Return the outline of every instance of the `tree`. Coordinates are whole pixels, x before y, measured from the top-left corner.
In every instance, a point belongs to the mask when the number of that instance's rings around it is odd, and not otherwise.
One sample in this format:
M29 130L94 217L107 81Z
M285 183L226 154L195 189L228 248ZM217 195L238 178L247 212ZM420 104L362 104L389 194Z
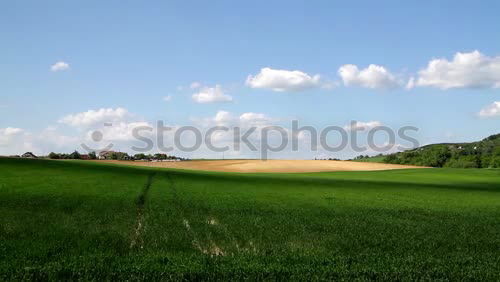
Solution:
M130 157L127 153L123 152L119 152L118 155L118 159L121 160L129 160L130 158Z
M139 160L147 159L147 156L143 153L138 153L140 154L135 154L134 157L134 159Z
M451 155L450 151L448 147L441 147L443 148L439 148L435 154L435 158L431 164L431 166L439 167L443 167L444 165L451 156Z
M113 160L126 160L130 159L129 155L127 153L121 152L112 152L109 154L109 158Z
M395 154L389 154L391 155L387 155L383 160L384 163L391 163L395 164L399 163L398 160L397 155Z
M56 153L52 152L50 153L49 153L48 157L51 159L60 159L60 155Z
M160 153L158 153L154 155L154 159L161 160L166 160L168 158L166 154Z
M496 147L493 152L490 163L490 167L495 168L500 168L500 147Z
M81 156L79 152L75 150L74 152L69 155L69 159L81 159Z
M89 153L89 157L92 161L93 160L97 159L97 156L95 152L91 152Z

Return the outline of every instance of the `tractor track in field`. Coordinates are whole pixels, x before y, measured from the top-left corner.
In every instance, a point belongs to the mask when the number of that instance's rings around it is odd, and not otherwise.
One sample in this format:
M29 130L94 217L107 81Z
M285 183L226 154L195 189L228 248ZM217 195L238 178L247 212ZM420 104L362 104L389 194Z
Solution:
M139 195L136 201L136 207L137 213L136 218L136 222L130 245L130 248L139 247L137 248L144 249L144 240L142 236L143 231L144 227L144 209L146 201L146 198L153 182L154 177L155 173L149 175L143 189Z
M204 240L200 240L198 234L193 229L185 213L188 208L182 201L179 196L177 186L171 174L167 172L167 177L170 184L170 189L174 204L181 216L184 227L191 237L193 247L202 253L213 256L222 256L229 255L228 250L224 250L218 243L213 240L210 231L206 234L208 238ZM213 228L219 229L231 243L233 251L246 251L246 248L241 248L236 239L230 231L221 222L211 215L210 209L204 206L200 207L207 216L205 223Z

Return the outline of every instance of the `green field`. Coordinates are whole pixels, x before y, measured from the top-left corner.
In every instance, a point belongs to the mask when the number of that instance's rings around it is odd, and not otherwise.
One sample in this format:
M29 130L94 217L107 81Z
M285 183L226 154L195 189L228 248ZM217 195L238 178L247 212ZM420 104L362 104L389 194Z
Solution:
M500 271L500 170L474 169L421 169L368 172L333 172L329 173L244 175L231 173L212 173L106 165L80 161L29 160L0 158L0 280L37 279L94 279L163 279L302 279L389 279L498 280Z

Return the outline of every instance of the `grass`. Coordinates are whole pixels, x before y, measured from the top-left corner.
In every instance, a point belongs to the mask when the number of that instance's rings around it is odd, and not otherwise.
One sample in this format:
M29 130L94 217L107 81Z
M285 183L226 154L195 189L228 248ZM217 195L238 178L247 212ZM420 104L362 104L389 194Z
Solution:
M39 279L61 280L66 279L100 280L121 279L139 280L220 279L295 279L299 280L346 279L412 280L421 279L463 280L498 280L500 260L500 170L458 169L423 169L368 172L336 172L332 173L243 175L230 173L200 172L121 166L86 162L9 159L2 158L0 162L0 280Z

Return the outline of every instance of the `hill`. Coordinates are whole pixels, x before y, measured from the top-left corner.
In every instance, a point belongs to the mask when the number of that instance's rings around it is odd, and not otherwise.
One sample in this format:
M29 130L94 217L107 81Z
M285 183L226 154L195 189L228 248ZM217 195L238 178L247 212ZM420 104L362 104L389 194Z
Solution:
M496 280L500 271L498 250L500 187L500 170L460 169L414 169L361 172L335 172L292 174L251 174L193 171L105 164L83 161L67 161L0 158L0 280L344 280Z
M500 134L496 134L477 142L463 143L446 143L427 145L414 149L385 156L382 161L385 163L396 164L413 165L437 167L466 168L500 168Z

